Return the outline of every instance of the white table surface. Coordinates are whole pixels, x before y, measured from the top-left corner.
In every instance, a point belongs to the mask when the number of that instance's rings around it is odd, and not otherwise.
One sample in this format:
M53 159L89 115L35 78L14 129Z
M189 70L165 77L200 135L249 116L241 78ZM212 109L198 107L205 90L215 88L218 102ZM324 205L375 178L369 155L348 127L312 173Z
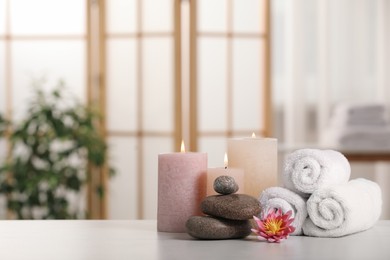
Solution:
M205 259L322 259L390 259L390 221L380 221L371 230L340 238L291 237L279 244L260 242L253 235L241 240L223 240L205 241L192 239L188 234L162 233L156 232L156 221L59 221L0 221L0 260L23 259L55 260L60 259L76 260L81 259L124 259L128 260L149 259L194 259L198 260Z

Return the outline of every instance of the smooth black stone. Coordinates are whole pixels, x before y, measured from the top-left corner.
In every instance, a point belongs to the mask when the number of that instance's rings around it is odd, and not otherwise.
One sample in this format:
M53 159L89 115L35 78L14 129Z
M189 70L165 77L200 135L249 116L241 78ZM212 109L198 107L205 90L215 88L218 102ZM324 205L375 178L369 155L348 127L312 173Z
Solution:
M216 217L235 220L244 220L251 219L259 214L261 209L259 202L256 198L243 194L232 194L228 195L215 195L207 197L202 201L201 205L201 209L203 213Z
M234 178L230 176L220 176L215 179L213 187L216 192L223 195L227 195L232 194L238 191L239 187Z
M212 240L223 239L234 239L243 238L247 236L251 233L251 225L249 220L231 220L216 218L208 216L191 216L186 223L187 233L193 237L199 239L208 239Z

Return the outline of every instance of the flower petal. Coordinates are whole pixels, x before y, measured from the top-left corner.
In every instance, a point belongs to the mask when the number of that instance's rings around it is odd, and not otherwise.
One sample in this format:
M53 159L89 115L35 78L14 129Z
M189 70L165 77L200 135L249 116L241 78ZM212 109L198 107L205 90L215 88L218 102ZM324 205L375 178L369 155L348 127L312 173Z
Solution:
M270 242L274 242L278 243L283 240L288 238L289 234L295 231L295 227L292 224L295 218L291 218L292 214L291 210L284 214L280 208L273 208L268 210L268 214L266 215L263 214L261 219L255 216L253 218L257 225L257 229L251 229L251 231L258 235L258 238L263 237L261 238L265 239Z

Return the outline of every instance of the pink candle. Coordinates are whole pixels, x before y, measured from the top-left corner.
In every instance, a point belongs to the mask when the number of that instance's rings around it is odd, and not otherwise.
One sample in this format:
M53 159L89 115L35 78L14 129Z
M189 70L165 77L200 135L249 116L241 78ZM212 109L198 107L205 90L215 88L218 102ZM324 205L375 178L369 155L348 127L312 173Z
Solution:
M206 183L207 157L207 153L184 153L184 145L182 142L182 152L178 153L160 154L158 158L158 200L157 227L158 231L167 232L186 232L185 224L189 217L196 215L202 215L200 208L200 204L206 195Z
M215 191L213 186L214 184L215 179L219 177L224 175L233 177L238 185L240 189L236 192L239 193L244 193L244 173L243 169L233 168L228 168L228 160L227 155L225 152L224 165L226 167L213 168L209 168L207 171L207 196L214 195L218 194Z

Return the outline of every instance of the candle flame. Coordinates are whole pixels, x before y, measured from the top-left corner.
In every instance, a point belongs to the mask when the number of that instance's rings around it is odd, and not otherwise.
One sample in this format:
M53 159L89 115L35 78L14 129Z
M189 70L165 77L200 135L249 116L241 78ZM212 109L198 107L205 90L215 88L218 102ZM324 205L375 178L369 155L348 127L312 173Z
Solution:
M185 151L185 147L184 142L182 139L181 146L181 153L184 153Z
M254 132L252 134L252 138L256 138L256 136Z
M228 167L228 159L227 154L225 151L224 159L224 163L225 169Z

